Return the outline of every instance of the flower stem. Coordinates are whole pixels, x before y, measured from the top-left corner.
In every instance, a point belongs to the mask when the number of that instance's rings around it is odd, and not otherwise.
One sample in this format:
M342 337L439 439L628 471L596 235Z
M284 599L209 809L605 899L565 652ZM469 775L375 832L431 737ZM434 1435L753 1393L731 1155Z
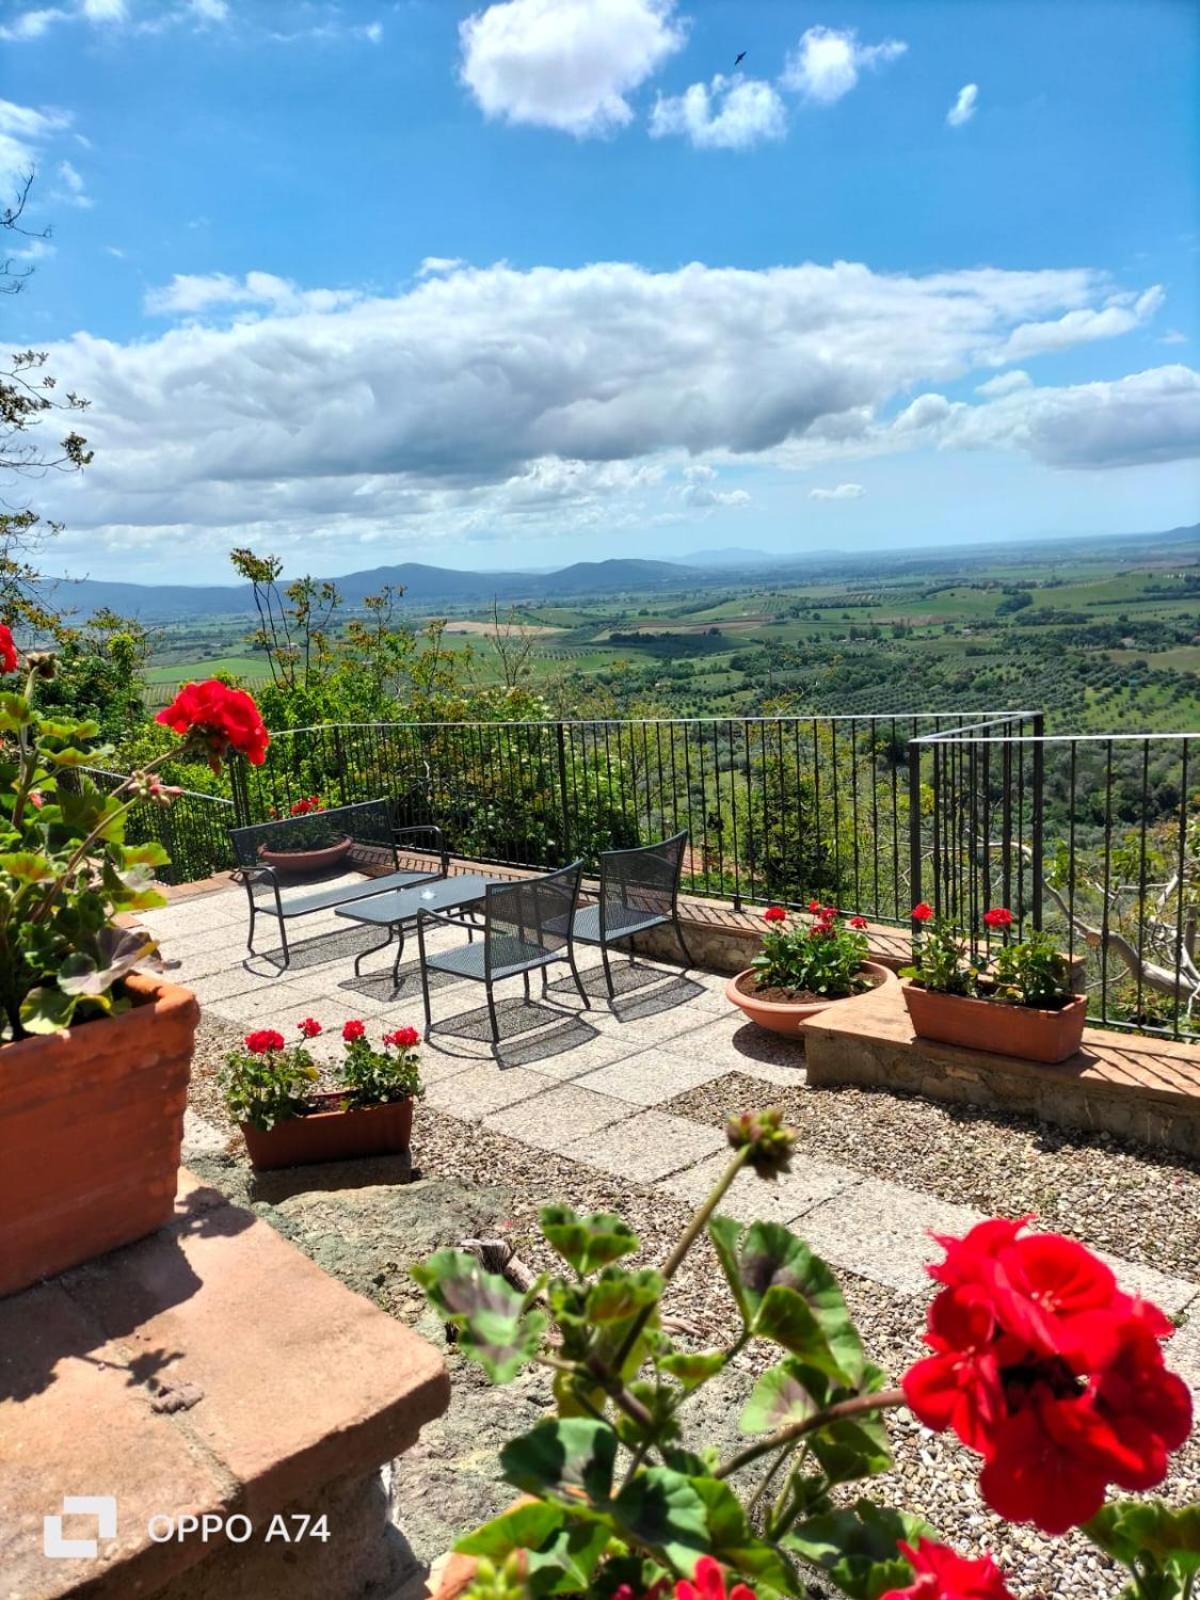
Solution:
M835 1404L813 1415L786 1426L748 1446L715 1469L713 1477L723 1479L767 1454L831 1423L874 1411L895 1408L905 1403L902 1389L896 1388L861 1395Z

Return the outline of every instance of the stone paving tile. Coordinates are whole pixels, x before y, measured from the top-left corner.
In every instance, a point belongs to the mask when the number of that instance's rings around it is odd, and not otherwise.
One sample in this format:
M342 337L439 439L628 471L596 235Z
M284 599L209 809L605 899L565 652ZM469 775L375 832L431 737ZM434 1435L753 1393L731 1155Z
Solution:
M723 1146L725 1140L719 1131L661 1111L646 1110L609 1128L582 1137L563 1147L562 1154L583 1164L637 1182L651 1183L712 1153Z
M739 1015L731 1015L716 1021L704 1022L684 1038L666 1038L662 1046L670 1053L683 1053L719 1064L724 1072L743 1071L752 1074L756 1066L789 1068L795 1072L803 1072L804 1054L802 1042L771 1033L743 1020Z
M649 1014L624 1017L608 1008L593 1004L592 1011L586 1014L598 1031L615 1036L623 1036L629 1040L630 1053L653 1044L663 1044L682 1035L690 1035L705 1025L705 1014L698 1014L696 1008L688 1004L678 1005Z
M539 1053L535 1065L538 1072L562 1082L577 1080L612 1062L623 1060L640 1049L637 1043L622 1036L590 1029L586 1021L590 1013L580 1012L574 1038L564 1041L564 1048L550 1054L543 1048ZM502 1057L508 1061L510 1053L509 1048L502 1048Z
M1165 1348L1166 1365L1173 1371L1179 1373L1200 1398L1200 1309L1194 1309L1184 1324L1169 1340Z
M921 1294L931 1285L925 1265L941 1258L941 1249L929 1235L933 1232L960 1235L981 1218L978 1212L890 1182L869 1178L810 1211L796 1230L832 1266L850 1271L906 1294Z
M703 1083L724 1075L722 1067L711 1065L700 1056L694 1059L670 1054L653 1047L599 1068L576 1080L578 1086L645 1106L660 1104Z
M311 997L282 981L248 992L244 991L208 1002L204 1008L210 1014L245 1027L264 1027L274 1025L273 1019L285 1012L313 1009L314 1002Z
M202 1006L207 1009L223 999L236 995L255 993L266 994L274 985L283 981L282 977L264 977L245 969L240 964L189 982L187 986L193 989ZM173 977L174 970L168 976Z
M476 1065L431 1084L427 1096L429 1103L440 1107L465 1120L479 1121L491 1113L552 1089L554 1085L542 1075L520 1067L502 1068L494 1063L488 1065Z
M626 1102L604 1094L594 1093L576 1084L565 1084L553 1087L533 1100L519 1103L483 1118L484 1126L496 1132L508 1135L536 1148L557 1152L578 1137L611 1125L631 1116L634 1109Z
M809 1158L795 1158L792 1171L773 1181L763 1180L746 1168L740 1172L720 1203L718 1210L745 1224L762 1219L790 1225L819 1204L845 1192L863 1181L862 1175L840 1165ZM729 1153L727 1149L663 1180L658 1187L697 1206L706 1198L727 1164Z

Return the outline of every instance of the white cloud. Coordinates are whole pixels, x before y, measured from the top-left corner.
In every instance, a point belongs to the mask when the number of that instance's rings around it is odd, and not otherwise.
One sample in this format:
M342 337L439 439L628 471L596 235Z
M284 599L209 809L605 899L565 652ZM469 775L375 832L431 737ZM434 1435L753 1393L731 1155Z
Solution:
M418 269L417 276L423 278L452 272L464 265L462 258L453 257L426 256L422 261Z
M80 11L88 21L96 23L124 22L128 18L128 8L126 0L81 0Z
M59 381L92 399L87 429L97 460L80 479L46 484L47 508L88 538L128 545L157 529L215 544L338 540L339 553L359 541L521 531L536 516L547 536L584 525L648 526L648 516L742 505L750 484L727 490L710 473L734 460L807 468L931 446L1017 448L1049 464L1096 467L1172 459L1192 448L1200 378L1180 367L1073 390L1022 388L973 405L950 401L937 389L986 370L990 352L1018 327L1112 299L1112 284L1086 269L1009 272L991 268L918 277L880 274L854 262L742 271L694 264L659 274L619 262L569 269L460 268L431 274L394 295L370 297L342 289L304 289L270 273L181 275L151 297L153 310L191 319L156 336L119 343L81 334L50 352Z
M686 33L684 24L673 16L675 0L504 0L468 17L460 24L461 76L487 117L553 128L581 137L609 132L628 123L634 115L625 95L640 86L667 58L682 47Z
M832 104L854 88L862 71L874 69L901 56L907 49L906 42L890 39L874 45L861 45L855 29L842 30L815 25L805 32L795 50L789 55L781 81L786 88L792 89L821 104Z
M383 24L377 20L363 26L362 35L369 43L377 44L382 41L384 34Z
M60 202L84 209L92 208L93 202L86 192L86 187L83 177L69 160L61 160L57 169L58 187L52 192L52 198Z
M1190 342L1188 336L1180 330L1176 329L1170 329L1160 337L1159 343L1170 345L1175 345L1184 344Z
M854 500L862 497L867 493L863 485L852 482L844 482L832 488L817 487L810 490L810 498L817 500L834 501Z
M71 120L69 114L50 108L39 109L0 99L0 186L7 190L23 181L36 168L40 149L58 133L67 128Z
M697 148L747 149L762 141L780 139L786 134L787 120L785 104L772 86L764 81L716 75L709 85L694 83L679 97L659 97L651 115L650 132L653 137L683 133Z
M230 10L228 0L188 0L190 10L197 19L203 22L208 22L220 24L227 22L230 17Z
M1150 319L1164 303L1165 293L1161 285L1155 285L1136 297L1125 294L1111 296L1102 308L1081 307L1070 310L1058 319L1024 324L1016 328L987 358L996 366L1015 360L1024 360L1038 354L1065 349L1079 343L1112 337L1134 330Z
M322 289L302 291L292 282L270 273L251 271L241 280L224 273L205 275L176 274L168 286L149 291L145 297L145 310L151 315L196 314L221 308L251 307L291 314L303 311L330 312L359 298L357 291Z
M1006 373L1000 374L978 385L975 392L988 397L996 397L1032 386L1032 380L1026 371L1015 369Z
M69 14L60 8L41 8L28 11L19 15L11 22L0 26L0 39L9 42L28 42L41 38L54 23L65 19Z
M968 83L961 88L946 117L947 124L952 127L959 127L971 120L976 111L979 91L977 83Z

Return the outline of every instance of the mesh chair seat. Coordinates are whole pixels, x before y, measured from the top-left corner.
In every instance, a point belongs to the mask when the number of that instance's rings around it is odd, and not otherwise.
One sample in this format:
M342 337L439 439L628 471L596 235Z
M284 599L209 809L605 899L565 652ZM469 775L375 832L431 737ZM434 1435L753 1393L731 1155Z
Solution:
M490 955L492 979L496 979L530 970L546 964L548 954L544 948L512 937L493 935ZM439 954L426 954L425 965L429 968L464 977L484 979L487 960L487 947L483 942L470 944Z
M603 929L601 925L601 911L598 905L580 907L576 914L573 929L573 936L576 941L596 945L630 936L670 922L670 917L662 913L648 913L632 906L611 905L607 908Z

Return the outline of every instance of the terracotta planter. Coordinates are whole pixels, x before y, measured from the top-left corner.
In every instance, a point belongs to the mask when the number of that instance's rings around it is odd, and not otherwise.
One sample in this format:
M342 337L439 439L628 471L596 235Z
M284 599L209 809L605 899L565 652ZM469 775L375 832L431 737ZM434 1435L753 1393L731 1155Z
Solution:
M124 985L135 1005L121 1016L94 1019L57 1034L26 1039L0 1047L0 1295L13 1292L157 1230L172 1218L191 1059L199 1008L190 990L135 974Z
M271 850L265 847L259 848L259 859L282 876L293 877L310 877L328 871L344 860L349 855L354 841L348 836L320 848L300 850Z
M822 1002L802 1003L783 1003L760 998L754 994L745 992L739 987L741 980L753 978L753 969L746 969L727 981L725 992L728 999L745 1013L749 1020L766 1029L787 1036L800 1036L806 1020L832 1007L843 1005L869 991ZM861 971L871 979L871 990L896 980L893 972L880 964L867 961L862 964Z
M240 1126L253 1167L263 1170L406 1152L410 1146L413 1115L413 1098L359 1109L341 1110L344 1093L334 1092L315 1095L312 1100L324 1109L281 1122L265 1133L243 1122Z
M1063 1062L1079 1050L1087 1012L1087 996L1077 996L1059 1011L1044 1010L981 999L938 993L905 980L901 988L914 1030L921 1037L966 1048L1048 1064Z

